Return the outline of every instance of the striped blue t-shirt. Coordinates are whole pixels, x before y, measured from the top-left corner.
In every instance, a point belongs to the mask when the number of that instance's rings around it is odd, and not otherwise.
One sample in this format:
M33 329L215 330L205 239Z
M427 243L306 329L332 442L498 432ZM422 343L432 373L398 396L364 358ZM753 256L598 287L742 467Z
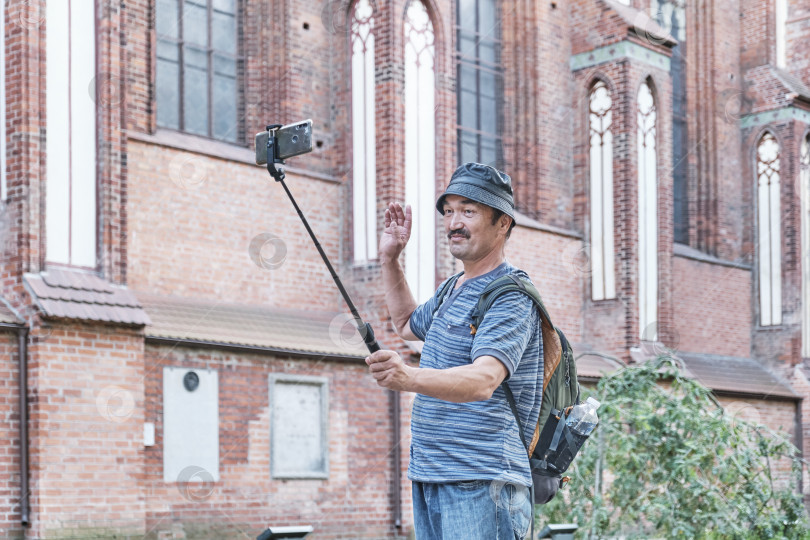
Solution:
M488 273L464 282L456 289L449 291L438 309L438 290L431 299L416 308L410 318L410 329L424 343L419 367L441 369L470 364L479 356L490 355L500 360L509 372L508 383L516 400L525 435L532 437L541 406L543 373L542 338L539 315L532 301L522 293L512 292L501 295L486 314L475 335L470 332L471 315L482 291L493 280L508 273L527 278L526 273L505 262ZM531 478L526 451L504 392L500 385L489 400L466 403L452 403L417 393L413 406L411 425L412 438L408 476L411 481L444 483L468 480L495 480L531 486ZM447 279L456 280L461 273Z

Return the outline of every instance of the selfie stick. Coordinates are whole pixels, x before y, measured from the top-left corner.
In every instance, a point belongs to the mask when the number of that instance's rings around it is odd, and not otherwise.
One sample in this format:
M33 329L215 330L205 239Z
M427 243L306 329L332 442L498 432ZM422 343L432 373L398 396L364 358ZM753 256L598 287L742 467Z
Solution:
M282 185L327 267L340 292L349 308L357 326L357 330L363 338L366 346L371 353L378 351L380 347L375 338L371 325L363 321L352 301L303 214L284 181L285 174L282 168L276 168L276 164L284 165L284 160L278 158L275 130L282 127L280 123L265 127L269 133L267 144L267 169L271 176Z

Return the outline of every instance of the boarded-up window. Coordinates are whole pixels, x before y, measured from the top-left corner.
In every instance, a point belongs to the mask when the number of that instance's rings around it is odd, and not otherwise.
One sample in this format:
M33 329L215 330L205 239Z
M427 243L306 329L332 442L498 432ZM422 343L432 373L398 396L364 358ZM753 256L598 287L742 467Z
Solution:
M327 478L329 471L328 446L328 379L321 377L270 374L269 379L271 467L272 478Z
M209 370L174 367L166 367L163 371L163 446L164 482L211 482L219 480L219 431L218 372Z

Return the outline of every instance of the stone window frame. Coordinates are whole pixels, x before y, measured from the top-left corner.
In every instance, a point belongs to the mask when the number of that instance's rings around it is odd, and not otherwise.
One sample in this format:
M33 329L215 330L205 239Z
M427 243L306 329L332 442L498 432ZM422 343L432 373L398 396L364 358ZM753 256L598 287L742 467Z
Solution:
M270 373L268 377L269 428L270 448L270 474L272 479L328 479L330 474L329 457L329 378L322 376ZM277 461L274 448L274 439L278 428L274 424L274 401L275 395L274 388L277 383L315 385L320 386L320 419L321 441L321 454L323 458L323 471L291 471L277 470Z
M244 14L243 0L233 0L234 13L228 13L215 7L216 0L155 0L156 19L162 16L158 12L160 2L175 3L177 8L177 37L159 33L156 23L155 30L155 92L156 124L159 130L170 130L231 144L243 146L245 138L244 113L244 50L241 33L241 25ZM205 133L191 130L185 121L185 84L186 80L185 67L186 41L183 31L184 9L187 2L194 5L205 4L207 24L206 31L207 44L204 49L206 60L205 76L206 80L207 125ZM216 116L214 108L214 80L217 75L228 78L228 74L216 73L216 58L222 58L233 65L234 93L234 124L225 136L218 136L215 130ZM177 70L177 124L161 122L161 105L159 97L159 77L161 61L174 63ZM214 47L214 17L217 13L234 16L234 54ZM169 44L177 47L177 59L161 58L161 44ZM199 45L188 45L191 47L203 50Z

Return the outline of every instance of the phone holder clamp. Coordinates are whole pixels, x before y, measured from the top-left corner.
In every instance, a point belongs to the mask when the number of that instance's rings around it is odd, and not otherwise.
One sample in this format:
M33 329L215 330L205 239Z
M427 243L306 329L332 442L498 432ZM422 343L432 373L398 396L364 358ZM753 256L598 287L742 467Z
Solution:
M267 169L271 176L278 182L284 181L285 173L282 167L276 167L276 165L284 165L284 160L278 158L278 154L275 133L279 128L283 127L282 124L275 124L266 126L266 130L270 133L267 142Z

